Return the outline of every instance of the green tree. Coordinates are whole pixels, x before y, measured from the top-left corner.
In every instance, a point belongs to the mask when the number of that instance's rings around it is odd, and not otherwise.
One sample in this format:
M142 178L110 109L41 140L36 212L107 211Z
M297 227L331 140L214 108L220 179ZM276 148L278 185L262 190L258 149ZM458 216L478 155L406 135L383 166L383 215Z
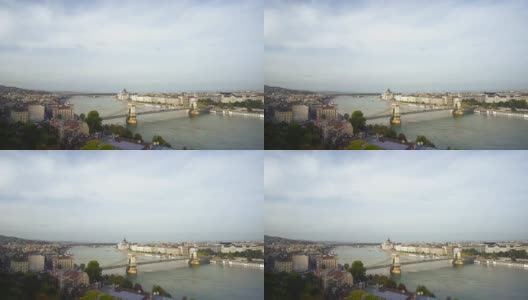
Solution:
M85 271L88 275L90 280L90 283L92 283L96 282L101 279L102 269L99 265L98 261L94 260L90 261L85 269Z
M431 297L435 297L436 296L423 285L418 285L416 289L417 294L419 292L420 292L425 296Z
M170 147L171 145L164 140L163 137L156 135L152 138L152 143L158 142L161 146L162 145Z
M353 128L354 133L358 133L364 131L366 128L366 119L361 111L358 110L353 112L350 118L350 122Z
M81 263L79 267L81 271L84 271L86 266L85 265L84 263Z
M350 115L347 113L346 112L343 116L344 121L345 120L349 120L350 119Z
M350 273L352 274L354 282L355 283L361 282L365 280L366 278L366 269L363 264L362 261L354 261L351 266L350 269Z
M152 293L157 292L159 292L159 295L167 297L171 297L171 295L160 286L158 285L153 285L152 289Z
M86 118L86 122L88 125L90 133L94 133L98 131L102 130L102 118L100 117L98 112L94 110L89 112Z
M83 113L81 113L79 117L80 119L80 120L84 121L86 117L87 116Z
M139 290L143 291L143 289L141 285L142 284L136 283L134 285L134 289L135 291Z
M138 141L136 140L141 140L142 142L143 139L141 135L142 134L136 133L135 132L134 139L134 140Z
M416 143L420 143L418 142L424 143L422 144L428 146L432 147L435 147L434 143L433 143L424 136L418 136L416 139Z

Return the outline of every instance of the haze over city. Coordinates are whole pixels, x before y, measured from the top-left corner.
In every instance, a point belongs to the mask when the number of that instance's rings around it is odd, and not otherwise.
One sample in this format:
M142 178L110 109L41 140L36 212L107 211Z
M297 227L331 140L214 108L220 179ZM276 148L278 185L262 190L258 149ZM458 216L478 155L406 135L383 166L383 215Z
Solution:
M153 154L121 151L101 153L94 155L90 152L6 152L0 158L0 210L2 214L0 221L1 235L40 240L92 242L117 242L124 237L135 242L165 241L244 240L261 240L263 235L262 212L263 191L262 184L263 179L262 152L246 151L209 152L205 151L174 154L169 151L165 152L157 151Z
M265 234L296 239L351 242L381 242L388 237L399 242L426 241L503 240L526 239L528 222L524 215L528 207L525 198L528 188L525 182L527 154L520 152L497 151L485 152L416 152L408 154L404 152L387 154L363 152L348 156L345 152L293 152L267 152L265 159L264 176L265 188L264 219Z
M528 61L524 58L528 48L528 37L524 29L528 27L528 3L524 1L308 1L276 1L266 1L264 23L265 64L264 74L265 84L293 88L326 91L364 92L381 92L389 87L400 92L439 91L469 91L526 90L528 86Z
M125 1L99 1L95 2L71 1L22 1L0 0L0 84L25 88L59 91L98 92L116 92L124 87L137 92L165 91L238 90L262 90L263 36L262 1Z

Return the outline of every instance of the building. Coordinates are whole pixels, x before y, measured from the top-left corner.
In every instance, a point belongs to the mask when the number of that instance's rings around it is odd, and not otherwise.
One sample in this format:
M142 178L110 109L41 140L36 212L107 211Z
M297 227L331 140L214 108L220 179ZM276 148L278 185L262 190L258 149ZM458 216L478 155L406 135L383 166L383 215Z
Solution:
M27 111L16 111L12 110L10 114L11 121L17 123L15 122L28 123L29 121L29 112Z
M338 116L336 107L334 106L329 105L325 105L318 108L317 107L316 114L316 118L319 119L335 120Z
M306 105L293 105L292 108L293 117L293 121L298 122L303 122L308 120L309 118L309 107Z
M382 99L385 100L389 101L394 100L394 93L389 89L387 89L382 95Z
M128 250L130 249L130 245L127 241L125 237L123 240L124 241L119 242L117 245L118 250Z
M29 270L29 265L28 261L19 261L11 260L10 265L10 270L13 272L18 272L27 273Z
M298 254L300 255L293 255L292 257L293 267L293 271L298 272L303 272L308 270L309 264L309 258L308 256L303 254Z
M45 264L45 257L42 255L30 255L28 258L29 267L29 271L34 272L39 272L44 270Z
M29 120L33 122L40 122L44 120L45 118L45 107L42 105L39 104L35 105L30 105L28 106Z
M337 267L337 259L335 256L329 255L323 255L316 258L316 269L336 269Z
M288 272L288 273L293 271L293 262L290 260L276 260L274 264L274 270L277 272Z
M52 110L53 118L65 120L68 120L73 119L74 116L73 109L71 106L65 105L57 105L59 106L55 106Z
M52 265L54 270L57 269L69 270L73 269L73 258L70 256L64 255L61 255L53 257L52 261Z
M395 243L391 242L390 238L389 238L381 244L381 248L384 250L390 250L394 249L394 244Z
M58 281L60 289L68 287L72 287L73 288L81 286L89 286L89 277L87 273L82 271L66 270L52 270L49 274Z
M274 116L276 122L281 123L279 122L291 123L293 120L293 112L291 111L275 111Z

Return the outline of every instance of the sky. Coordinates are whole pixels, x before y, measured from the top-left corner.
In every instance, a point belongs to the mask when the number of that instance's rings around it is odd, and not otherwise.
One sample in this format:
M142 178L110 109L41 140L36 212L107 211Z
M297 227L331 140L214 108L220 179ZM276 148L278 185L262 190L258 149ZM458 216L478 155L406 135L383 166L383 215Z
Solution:
M381 242L388 238L397 242L444 241L473 241L528 240L527 196L528 192L526 172L528 165L528 153L523 151L465 151L461 152L437 151L394 152L290 151L274 152L266 151L264 168L264 222L265 234L280 237L318 241L361 242Z
M262 214L263 192L263 153L259 151L200 151L178 152L171 151L131 152L31 152L3 151L0 156L0 235L13 236L23 238L56 241L95 242L117 242L125 237L132 242L173 241L263 240L263 218Z
M101 1L54 0L38 1L0 0L0 85L56 91L115 92L125 88L133 92L163 92L218 90L226 91L263 89L263 2L259 0L209 0L199 1L185 0L121 1L117 0Z
M398 92L415 92L528 90L528 33L528 1L515 0L415 1L400 0L394 1L369 0L347 1L286 1L270 0L265 3L264 24L264 40L265 46L264 73L265 83L274 86L323 91L358 92L382 92L388 88Z

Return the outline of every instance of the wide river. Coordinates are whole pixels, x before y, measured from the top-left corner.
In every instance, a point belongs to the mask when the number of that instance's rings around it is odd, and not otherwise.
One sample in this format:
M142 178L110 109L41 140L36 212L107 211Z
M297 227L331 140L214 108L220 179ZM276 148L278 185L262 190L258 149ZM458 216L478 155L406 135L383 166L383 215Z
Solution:
M401 266L402 274L393 278L398 282L404 283L409 290L415 290L417 285L424 285L435 294L438 299L445 299L449 296L463 300L491 300L500 299L504 300L525 299L528 294L528 270L505 267L489 267L484 265L470 264L454 267L448 261L444 261ZM354 260L361 260L367 268L375 265L390 264L391 256L378 247L364 247L358 248L350 246L340 246L334 249L340 264L348 263L350 266ZM367 274L378 274L389 275L389 268L367 271ZM420 259L416 257L401 256L401 262Z
M264 278L263 271L258 269L231 267L225 267L220 265L178 266L170 267L171 263L161 264L143 265L138 265L138 275L129 278L134 282L140 283L145 290L150 291L153 285L160 285L171 294L174 299L180 299L184 296L198 300L209 300L264 299L264 288L263 284ZM83 263L87 265L90 260L97 260L102 267L127 263L127 253L119 250L115 247L90 247L80 246L69 249L74 258L74 263L79 264ZM115 269L103 272L103 274L114 274L125 275L124 270ZM136 257L139 262L160 259L141 255Z
M419 135L424 135L435 144L438 149L445 149L449 147L456 149L528 149L528 119L500 116L496 117L477 114L471 114L460 117L454 117L449 111L402 115L402 125L392 127L399 133L404 133L408 139L414 140ZM350 114L356 110L361 110L365 116L379 115L384 113L388 113L391 107L389 102L381 100L379 96L358 97L346 96L339 96L333 100L338 106L338 112L342 114L346 113ZM401 112L424 109L418 106L400 103ZM377 119L366 122L370 124L378 124L389 125L389 118L384 119Z
M176 149L185 147L193 149L234 150L240 149L249 150L263 150L263 120L258 118L238 116L227 116L212 114L207 114L189 118L185 112L166 112L158 114L142 115L137 117L138 121L137 125L126 125L133 133L140 133L146 141L150 141L154 135L160 135ZM101 117L126 114L128 108L127 103L108 96L94 98L85 96L74 96L69 99L70 103L74 105L74 113L79 115L83 112L86 116L90 110L97 110ZM139 112L156 109L147 105L136 103L136 110ZM102 123L125 125L127 121L123 118L105 121Z

